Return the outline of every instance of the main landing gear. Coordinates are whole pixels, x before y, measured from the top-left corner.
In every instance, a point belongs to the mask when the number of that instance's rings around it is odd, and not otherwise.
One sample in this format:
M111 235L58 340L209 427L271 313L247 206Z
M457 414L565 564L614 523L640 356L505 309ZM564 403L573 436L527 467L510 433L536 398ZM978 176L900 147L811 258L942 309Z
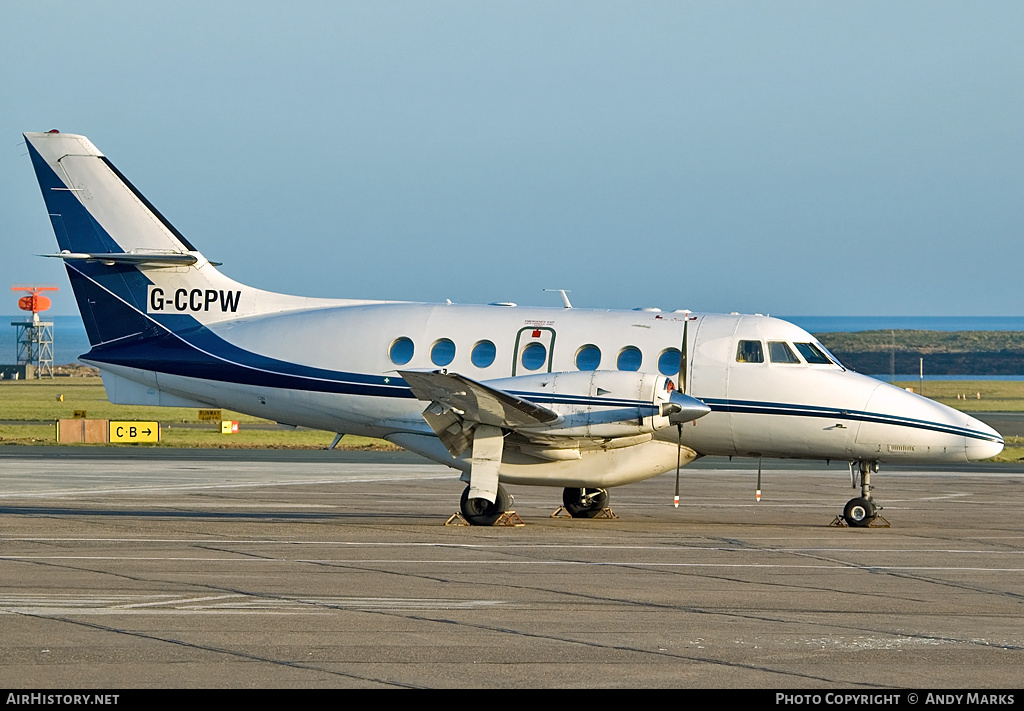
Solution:
M607 490L599 488L564 488L563 493L563 505L567 512L574 518L593 518L607 506L609 495Z
M502 486L498 484L495 502L490 502L482 498L469 498L470 486L466 487L462 493L460 505L462 516L469 524L477 526L492 526L512 506L513 498Z
M513 498L502 486L498 484L496 500L492 503L483 498L469 498L470 486L465 487L461 497L460 507L462 516L472 526L493 526L504 513L510 509L513 503ZM563 505L572 518L593 518L608 506L609 495L607 490L599 488L564 488L563 493Z
M848 501L844 509L843 518L849 527L869 527L878 514L878 508L871 498L870 474L878 471L878 462L856 461L850 463L853 483L856 488L856 473L855 466L859 470L860 476L861 495Z

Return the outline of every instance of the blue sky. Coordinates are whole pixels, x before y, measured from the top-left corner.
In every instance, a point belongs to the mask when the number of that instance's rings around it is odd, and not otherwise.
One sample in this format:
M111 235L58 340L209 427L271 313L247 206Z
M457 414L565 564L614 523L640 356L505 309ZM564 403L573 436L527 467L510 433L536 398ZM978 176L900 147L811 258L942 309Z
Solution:
M474 303L496 301L558 306L560 299L543 288L568 288L576 306L831 315L1020 315L1020 267L1024 246L1024 3L776 2L295 2L42 2L5 4L0 31L0 137L1 288L24 281L61 284L54 313L76 313L61 265L32 255L55 250L53 237L20 133L54 128L87 135L188 238L231 277L262 288L307 295ZM14 295L0 312L16 311Z

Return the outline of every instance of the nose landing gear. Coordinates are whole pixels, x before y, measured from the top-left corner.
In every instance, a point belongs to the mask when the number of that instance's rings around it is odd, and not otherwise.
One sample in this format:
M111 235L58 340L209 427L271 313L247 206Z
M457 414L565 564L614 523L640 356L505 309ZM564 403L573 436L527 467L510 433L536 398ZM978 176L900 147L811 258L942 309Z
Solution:
M877 510L874 504L871 500L862 497L858 497L849 501L845 506L843 517L847 524L852 527L864 527L870 525L877 515Z
M858 467L860 475L861 495L848 501L844 509L843 518L849 527L869 527L877 516L879 508L875 504L871 498L870 474L878 471L878 463L865 461L850 462L851 476L856 487L856 473L854 467Z

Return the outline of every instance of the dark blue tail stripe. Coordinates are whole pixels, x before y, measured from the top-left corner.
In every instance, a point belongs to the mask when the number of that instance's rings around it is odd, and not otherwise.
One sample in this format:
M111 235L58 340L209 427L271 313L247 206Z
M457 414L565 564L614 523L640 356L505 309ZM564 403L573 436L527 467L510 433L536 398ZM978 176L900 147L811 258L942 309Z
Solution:
M32 146L31 143L27 143L30 155L37 177L45 204L53 222L63 223L59 230L56 223L54 227L59 247L74 252L112 252L119 253L124 252L96 221L75 195Z

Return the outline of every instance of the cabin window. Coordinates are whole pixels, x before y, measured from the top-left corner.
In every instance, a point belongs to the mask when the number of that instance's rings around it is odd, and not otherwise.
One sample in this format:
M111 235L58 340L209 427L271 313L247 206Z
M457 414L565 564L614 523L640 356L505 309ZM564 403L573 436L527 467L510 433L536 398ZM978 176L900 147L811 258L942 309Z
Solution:
M575 362L577 369L581 371L593 371L598 369L601 361L601 351L596 345L585 345L578 350L576 355Z
M679 349L671 348L663 351L660 355L658 361L658 367L659 371L662 375L669 376L673 375L679 372L681 363L681 353Z
M521 362L524 368L528 370L535 371L540 369L545 365L547 358L547 352L546 347L541 343L535 342L530 344L522 351Z
M493 342L486 339L475 344L471 353L471 361L476 367L483 368L489 367L494 362L496 355L496 348Z
M638 371L642 363L642 355L640 350L634 346L627 346L620 351L617 358L617 368L621 371Z
M454 359L456 350L455 345L450 339L443 338L436 341L431 348L431 361L434 365L441 366L448 366Z
M786 342L780 341L769 341L768 344L770 361L774 363L800 363L800 360Z
M831 364L832 361L813 343L795 343L795 345L808 363L815 364Z
M392 362L397 365L405 365L412 359L414 352L414 344L408 337L401 337L392 342L389 351L389 356Z
M736 360L737 362L756 363L764 363L764 356L761 341L755 341L741 340L738 345Z

